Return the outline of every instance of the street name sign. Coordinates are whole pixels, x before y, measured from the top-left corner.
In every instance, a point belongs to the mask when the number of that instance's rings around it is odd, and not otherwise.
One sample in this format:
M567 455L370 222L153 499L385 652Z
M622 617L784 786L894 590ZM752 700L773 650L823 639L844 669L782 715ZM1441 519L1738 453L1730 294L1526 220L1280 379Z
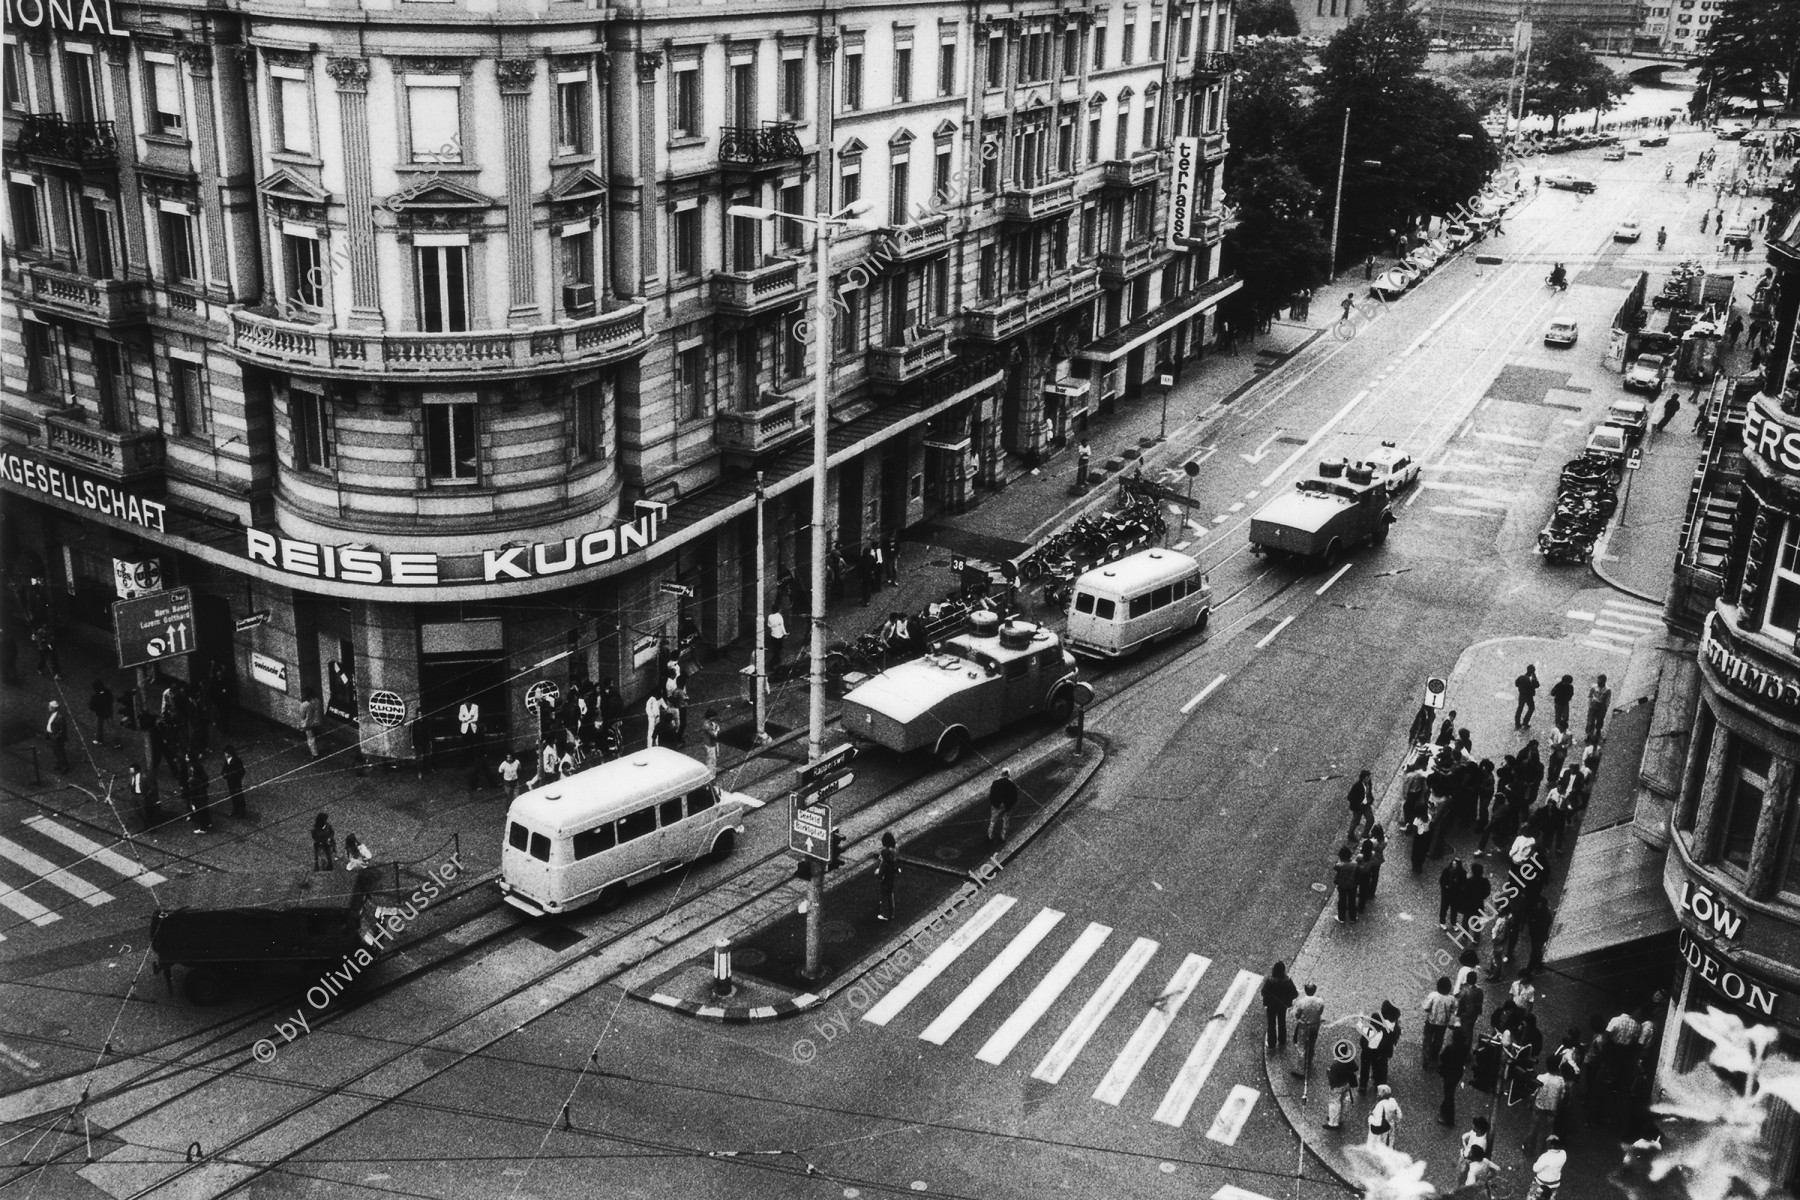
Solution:
M800 805L811 805L846 788L856 780L855 772L847 772L842 775L810 786L800 794L799 801Z
M817 759L796 768L796 773L800 782L803 786L810 782L818 780L847 765L857 757L858 749L854 744L846 742L821 753Z
M191 589L182 587L117 601L112 607L119 666L127 669L190 653L195 649L195 624Z

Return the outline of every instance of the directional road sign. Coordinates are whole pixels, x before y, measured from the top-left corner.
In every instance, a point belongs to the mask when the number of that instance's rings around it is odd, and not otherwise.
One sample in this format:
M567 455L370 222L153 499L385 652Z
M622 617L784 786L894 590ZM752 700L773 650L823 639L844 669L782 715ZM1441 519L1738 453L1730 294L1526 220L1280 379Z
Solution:
M126 669L189 653L195 649L195 623L191 589L183 587L117 601L112 606L119 666Z
M803 856L823 862L829 861L831 844L832 818L830 806L818 804L793 808L790 832L790 849Z
M847 772L842 775L821 783L811 784L799 795L800 805L811 805L846 788L854 782L856 777L854 772Z
M810 782L821 779L847 765L857 757L858 751L854 744L844 743L821 753L819 757L811 762L796 768L797 775L802 786Z

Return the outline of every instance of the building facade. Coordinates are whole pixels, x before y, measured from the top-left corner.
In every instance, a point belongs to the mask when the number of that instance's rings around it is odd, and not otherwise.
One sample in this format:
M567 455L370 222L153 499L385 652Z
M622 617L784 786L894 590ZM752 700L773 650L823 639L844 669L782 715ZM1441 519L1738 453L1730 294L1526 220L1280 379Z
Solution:
M1796 803L1796 770L1800 762L1800 377L1795 327L1800 301L1800 216L1767 241L1774 279L1752 302L1773 330L1769 360L1741 415L1741 462L1726 464L1732 508L1730 543L1701 565L1720 577L1721 593L1703 619L1698 656L1698 701L1668 824L1669 851L1663 866L1663 889L1675 916L1679 970L1658 1077L1691 1069L1708 1051L1707 1042L1680 1022L1683 1014L1718 1006L1752 1023L1778 1027L1784 1052L1800 1056L1800 805ZM1800 1120L1791 1108L1777 1104L1764 1129L1784 1184L1800 1184Z
M820 371L829 386L830 541L847 552L969 503L1077 437L1092 409L1133 399L1150 363L1199 353L1215 306L1237 287L1218 270L1232 22L1229 0L1083 5L615 6L577 0L439 0L291 5L245 1L219 6L114 4L89 23L46 21L5 31L8 234L0 286L5 565L66 619L105 626L112 600L148 576L195 591L199 652L171 672L224 671L244 707L290 724L313 693L376 754L410 753L409 733L370 720L369 694L396 693L436 736L458 735L474 705L487 732L522 728L533 684L613 676L628 696L651 685L672 646L720 649L751 633L758 581L809 571L811 398ZM812 232L800 223L731 217L734 204L808 215L866 203L871 228L832 243L828 362L816 358ZM759 476L767 537L755 537Z
M1432 35L1453 39L1468 36L1511 41L1516 23L1528 18L1538 30L1567 26L1581 30L1594 51L1602 53L1630 53L1642 21L1640 6L1633 0L1425 0L1419 8Z

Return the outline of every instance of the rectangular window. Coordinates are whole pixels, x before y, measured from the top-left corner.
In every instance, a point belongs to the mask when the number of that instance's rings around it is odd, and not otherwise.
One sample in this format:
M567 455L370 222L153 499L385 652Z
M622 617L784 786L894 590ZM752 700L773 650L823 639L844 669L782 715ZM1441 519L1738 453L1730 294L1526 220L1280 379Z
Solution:
M956 54L957 48L955 39L953 35L940 42L938 62L938 80L937 87L939 96L950 96L956 92Z
M1141 146L1146 149L1153 148L1157 143L1156 123L1157 113L1157 107L1156 97L1146 97L1143 118Z
M103 118L92 53L80 53L68 48L64 54L67 109L66 117L71 121L88 122Z
M657 828L655 807L648 807L621 818L617 823L618 831L618 841L622 844L648 835Z
M910 327L913 323L912 294L912 281L904 271L890 277L887 300L887 345L898 346L904 344Z
M198 281L198 267L193 237L193 218L186 213L161 210L157 214L165 282L192 284Z
M1116 613L1116 602L1110 599L1096 599L1094 613L1096 619L1108 621L1115 619Z
M315 150L311 109L310 89L305 79L280 76L274 79L276 136L279 147L286 152L311 155Z
M761 219L750 217L731 217L730 226L732 270L739 272L751 272L762 266L760 240L764 223Z
M615 844L615 825L609 822L596 828L574 834L572 841L572 852L575 860L582 860L613 848Z
M109 209L101 206L88 196L82 196L78 204L83 254L82 259L84 268L88 276L95 279L111 279L115 273L114 213Z
M428 479L440 482L475 482L479 475L479 458L477 432L477 406L473 403L426 403L424 407L426 442L426 467Z
M1075 130L1073 119L1065 116L1060 123L1058 129L1057 156L1057 169L1059 174L1066 175L1074 172Z
M980 299L987 300L995 298L998 292L998 250L996 245L991 243L981 248L978 258L978 286Z
M1090 164L1101 160L1102 119L1097 108L1090 117L1088 133L1087 160Z
M706 416L705 363L704 347L695 346L678 352L676 360L676 386L683 416L688 419L697 419Z
M908 224L909 194L909 162L905 157L891 163L889 196L890 208L890 225L901 226Z
M947 258L939 257L931 267L932 313L933 318L941 318L947 315L949 311L950 279L949 262Z
M1004 86L1005 78L1005 38L998 34L989 36L987 47L986 77L988 89L997 89Z
M1097 71L1104 68L1105 58L1106 30L1104 26L1097 26L1093 31L1091 69Z
M463 332L471 327L468 309L467 247L459 245L425 246L414 245L415 287L419 330L423 332Z
M1069 261L1068 257L1069 241L1069 220L1066 215L1055 219L1050 226L1051 236L1051 252L1053 268L1059 272L1067 268Z
M754 62L733 64L730 69L730 95L731 107L730 120L736 125L742 127L754 127L756 120L756 83Z
M1094 205L1088 205L1082 209L1080 231L1080 254L1083 259L1090 259L1096 254L1098 242L1098 210Z
M550 858L551 843L548 836L540 833L532 833L529 852L532 857L540 861L548 862Z
M526 851L528 847L530 834L526 827L516 822L509 823L508 842L510 847L520 851Z
M695 65L677 66L672 73L672 91L671 133L677 137L687 137L698 136L700 132L701 110L699 87L699 72Z
M844 108L848 111L859 111L863 106L863 59L861 50L846 51L844 65L843 94Z
M1150 26L1148 56L1150 60L1156 60L1162 58L1163 54L1162 47L1163 27L1160 15L1154 16Z
M567 232L559 239L561 244L560 264L563 285L587 285L590 289L595 282L594 259L594 237L591 229Z
M586 154L589 150L589 85L587 75L583 73L571 78L558 77L556 85L556 154L561 155Z
M1177 42L1177 56L1182 59L1189 57L1191 50L1193 23L1192 11L1188 9L1182 9L1178 23Z
M856 161L844 162L841 172L840 209L855 203L861 198L860 173L860 163Z
M1134 61L1135 51L1135 33L1136 27L1133 22L1127 21L1123 27L1120 49L1120 59L1121 65L1129 65Z
M572 399L573 406L574 444L577 457L587 461L596 461L604 456L604 390L599 382L590 382L576 386Z
M464 159L460 122L460 87L450 82L413 84L409 82L406 89L412 161L418 163L461 163Z
M780 188L778 196L778 205L781 212L797 216L803 213L804 185L797 182ZM785 249L797 251L803 249L805 227L800 221L776 221L780 243Z
M1800 519L1790 519L1785 526L1774 568L1765 617L1765 625L1791 632L1800 631Z
M784 320L777 342L777 357L782 378L789 381L798 380L804 376L808 333L804 318L797 316Z
M1726 806L1719 851L1721 859L1737 867L1747 869L1768 786L1771 756L1767 750L1734 737L1734 768L1727 776L1725 792L1718 801Z
M3 54L4 88L4 102L10 108L25 108L23 47L15 42L4 43Z
M701 270L701 253L698 209L691 207L673 212L671 223L675 274L680 275L695 275Z
M845 288L839 292L840 303L837 309L836 343L838 355L855 354L861 346L862 292L861 288Z
M912 97L913 57L911 46L906 46L895 49L894 68L894 103L909 103Z
M42 249L42 233L37 204L37 188L32 185L9 180L7 186L8 202L11 213L14 245L18 249L36 251Z
M324 394L295 388L290 390L289 402L295 466L300 469L329 470L332 464L330 412Z
M290 304L309 310L322 310L324 306L324 279L319 241L315 238L285 234L281 238L283 267L287 289L286 295Z
M1065 78L1076 76L1079 72L1079 58L1080 44L1078 32L1072 27L1063 34L1062 74Z
M181 359L170 359L170 395L176 434L184 436L202 436L205 431L204 383L200 364Z
M1121 106L1117 116L1114 159L1123 159L1127 157L1129 144L1130 120L1129 106L1121 101Z
M687 815L691 816L700 814L714 807L717 802L716 794L712 786L703 786L690 791L687 795Z
M118 343L98 338L94 340L94 362L96 390L101 428L111 432L121 431L122 426L122 413L126 410L130 391L129 371L125 364L125 352Z
M934 162L933 191L932 205L937 206L945 206L953 202L950 193L953 175L952 160L952 147L946 143L937 147Z
M27 389L39 393L53 393L59 390L60 379L54 339L49 326L35 321L22 321L20 327L27 367Z
M781 95L779 99L780 114L785 120L803 121L805 112L805 82L804 77L805 61L803 56L795 56L782 60L780 80Z
M996 141L990 139L982 143L981 184L982 190L991 195L999 190L999 171L1000 159L999 146Z
M737 331L733 346L732 363L735 380L735 404L738 411L750 411L759 407L761 363L760 335L757 329L748 327Z
M665 828L677 824L684 818L684 798L679 796L663 802L658 806L661 826Z
M153 61L145 63L151 86L152 113L151 132L177 137L182 136L185 128L182 86L178 65L174 62Z

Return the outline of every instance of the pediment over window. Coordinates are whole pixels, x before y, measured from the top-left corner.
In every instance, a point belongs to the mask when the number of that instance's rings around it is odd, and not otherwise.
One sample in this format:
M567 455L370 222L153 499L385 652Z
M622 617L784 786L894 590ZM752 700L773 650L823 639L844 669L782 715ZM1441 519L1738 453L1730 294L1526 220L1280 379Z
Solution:
M330 194L302 176L284 168L273 172L258 182L257 187L274 213L284 219L317 220L323 218L323 210L330 205Z
M474 216L495 206L495 200L456 180L440 176L431 176L388 197L385 206L404 218L433 219L458 215Z
M544 199L551 204L593 205L603 201L608 191L605 181L591 170L583 168L553 183L544 195Z

